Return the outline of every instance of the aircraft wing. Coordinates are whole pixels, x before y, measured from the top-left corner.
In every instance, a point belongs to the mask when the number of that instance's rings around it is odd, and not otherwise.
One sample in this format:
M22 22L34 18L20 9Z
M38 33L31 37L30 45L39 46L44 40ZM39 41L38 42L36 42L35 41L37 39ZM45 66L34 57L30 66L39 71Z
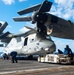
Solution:
M74 41L74 23L72 23L69 21L62 21L64 22L60 21L58 22L60 23L52 23L52 28L53 26L52 31L52 33L50 35L55 37L67 39L73 39ZM59 20L60 20L60 19L59 18ZM61 24L61 22L62 22L62 23Z

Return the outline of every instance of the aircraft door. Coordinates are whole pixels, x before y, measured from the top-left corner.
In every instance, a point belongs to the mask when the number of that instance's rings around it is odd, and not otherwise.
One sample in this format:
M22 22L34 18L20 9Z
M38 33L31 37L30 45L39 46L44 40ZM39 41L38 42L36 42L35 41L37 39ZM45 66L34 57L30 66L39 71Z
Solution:
M24 44L22 49L22 53L26 54L28 50L28 44L27 46L28 42L28 38L27 36L24 40Z
M24 46L26 46L28 41L28 37L26 38L25 38L24 42Z

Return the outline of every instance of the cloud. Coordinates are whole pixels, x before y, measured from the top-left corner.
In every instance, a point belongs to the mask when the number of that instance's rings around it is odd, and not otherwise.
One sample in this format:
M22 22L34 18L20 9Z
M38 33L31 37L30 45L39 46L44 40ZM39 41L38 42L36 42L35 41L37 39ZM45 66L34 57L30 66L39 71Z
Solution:
M15 0L1 0L5 3L3 4L10 5L12 4L15 3ZM17 1L22 2L26 1L28 0L19 0Z
M19 0L19 2L23 2L28 0Z
M7 5L12 5L10 4L15 3L15 0L1 0Z
M1 20L0 23L4 24L3 20L2 22Z
M58 16L63 18L66 19L71 19L69 18L74 19L74 0L54 0L54 3L51 9L51 13Z
M28 31L30 30L25 27L24 27L19 30L19 31L23 33L27 32Z
M26 21L25 26L30 26L28 27L35 28L36 26L36 25L29 22L27 22ZM28 31L31 30L26 28L26 27L24 27L19 30L19 31L23 33Z
M68 0L55 0L55 3L59 4L64 5L66 4Z

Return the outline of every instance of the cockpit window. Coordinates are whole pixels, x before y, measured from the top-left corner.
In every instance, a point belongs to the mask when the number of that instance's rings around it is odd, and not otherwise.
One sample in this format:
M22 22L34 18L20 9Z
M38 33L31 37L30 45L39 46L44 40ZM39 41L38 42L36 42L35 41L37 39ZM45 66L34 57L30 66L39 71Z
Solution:
M24 42L24 46L27 45L28 38L25 38Z

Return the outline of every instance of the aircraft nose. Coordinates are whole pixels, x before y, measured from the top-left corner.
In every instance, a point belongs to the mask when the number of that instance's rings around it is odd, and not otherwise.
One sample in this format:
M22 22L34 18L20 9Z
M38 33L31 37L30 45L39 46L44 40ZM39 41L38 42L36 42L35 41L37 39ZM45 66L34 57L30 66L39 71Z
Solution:
M54 43L52 46L45 48L45 51L48 53L54 53L52 52L56 51L56 45Z

